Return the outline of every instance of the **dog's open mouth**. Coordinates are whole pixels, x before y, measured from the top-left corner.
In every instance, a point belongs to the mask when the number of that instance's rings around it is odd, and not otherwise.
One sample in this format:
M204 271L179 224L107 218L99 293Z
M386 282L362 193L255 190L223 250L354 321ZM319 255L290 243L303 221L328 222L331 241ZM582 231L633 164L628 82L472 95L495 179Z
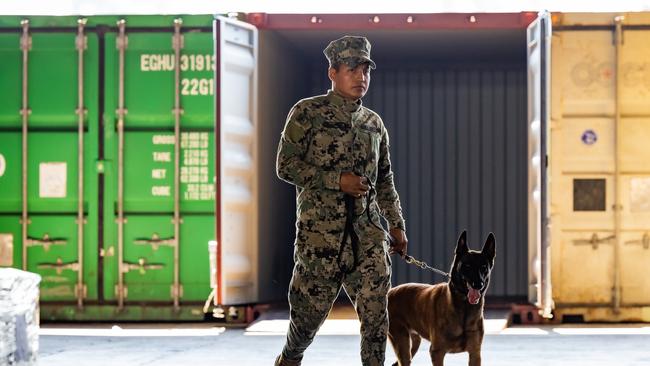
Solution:
M468 292L467 296L469 304L474 304L474 305L479 303L481 296L480 290L478 290L474 289L471 285L467 284Z

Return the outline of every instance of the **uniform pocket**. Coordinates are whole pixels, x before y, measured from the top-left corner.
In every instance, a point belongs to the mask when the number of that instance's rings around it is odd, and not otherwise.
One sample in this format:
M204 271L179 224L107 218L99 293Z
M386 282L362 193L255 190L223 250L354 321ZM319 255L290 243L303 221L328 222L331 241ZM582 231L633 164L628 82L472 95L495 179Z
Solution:
M373 130L363 128L359 128L356 134L355 145L355 152L356 158L355 160L358 164L357 169L362 170L364 174L373 181L376 181L381 137L380 133Z

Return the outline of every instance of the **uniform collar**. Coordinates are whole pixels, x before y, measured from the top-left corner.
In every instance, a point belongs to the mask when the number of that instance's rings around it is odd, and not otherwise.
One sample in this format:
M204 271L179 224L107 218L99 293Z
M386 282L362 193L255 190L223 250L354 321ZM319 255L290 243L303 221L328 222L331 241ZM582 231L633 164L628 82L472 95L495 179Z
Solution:
M357 112L361 109L362 103L361 99L353 101L342 96L332 90L328 90L327 97L331 104L337 107L342 109L347 112L352 113Z

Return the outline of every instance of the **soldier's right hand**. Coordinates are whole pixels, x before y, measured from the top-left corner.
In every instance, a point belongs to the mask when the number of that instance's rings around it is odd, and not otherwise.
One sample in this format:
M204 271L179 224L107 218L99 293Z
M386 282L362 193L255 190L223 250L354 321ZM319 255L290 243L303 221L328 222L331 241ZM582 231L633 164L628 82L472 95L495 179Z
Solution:
M352 196L359 198L366 195L369 189L369 186L366 177L356 175L355 173L350 172L346 172L341 174L340 181L340 190Z

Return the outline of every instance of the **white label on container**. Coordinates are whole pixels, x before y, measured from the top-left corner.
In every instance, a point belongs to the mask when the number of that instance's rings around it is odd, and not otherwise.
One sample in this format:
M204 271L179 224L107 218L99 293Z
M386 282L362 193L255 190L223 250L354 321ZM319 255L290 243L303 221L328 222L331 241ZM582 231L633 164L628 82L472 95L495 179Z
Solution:
M172 187L168 186L153 186L152 189L152 195L155 196L169 196L171 195L170 188Z
M174 145L175 141L175 136L173 135L153 135L152 140L154 145Z
M650 177L638 178L632 178L630 181L630 212L650 212Z
M171 152L153 152L153 160L156 162L171 162Z
M175 70L175 58L174 54L142 54L140 57L140 70L144 72L149 72L160 71L167 72ZM181 71L206 71L210 72L214 70L215 62L214 56L210 54L184 54L180 56L180 67Z
M166 175L166 169L153 169L152 172L152 178L155 179L165 179Z
M185 78L181 80L181 95L214 95L214 80L206 78Z
M45 163L40 163L39 170L39 197L44 198L62 198L66 197L67 173L67 163L63 162L49 162Z
M193 132L187 133L185 132L181 134L182 164L180 174L180 182L185 185L185 189L183 193L183 199L190 201L209 201L215 199L215 191L214 183L209 183L209 176L208 159L209 153L208 149L209 145L209 134L206 132Z
M1 153L0 155L0 176L1 178L4 174L6 169L6 162L4 157Z

